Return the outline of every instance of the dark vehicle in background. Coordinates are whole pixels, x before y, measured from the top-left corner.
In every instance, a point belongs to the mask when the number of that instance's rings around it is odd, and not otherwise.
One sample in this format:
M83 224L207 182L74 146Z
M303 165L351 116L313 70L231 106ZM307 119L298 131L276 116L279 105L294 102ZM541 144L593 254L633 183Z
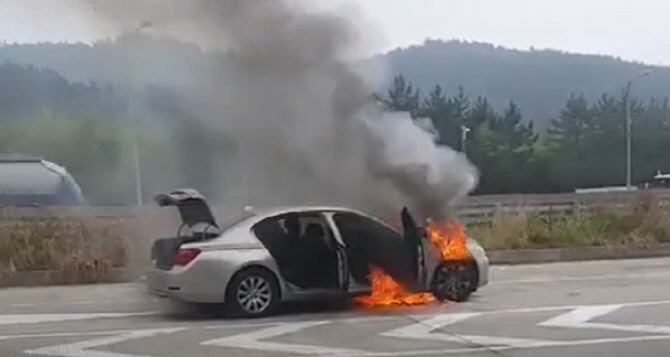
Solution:
M29 207L52 206L78 206L85 205L86 201L79 186L71 175L64 167L38 157L34 157L18 155L0 155L0 207Z

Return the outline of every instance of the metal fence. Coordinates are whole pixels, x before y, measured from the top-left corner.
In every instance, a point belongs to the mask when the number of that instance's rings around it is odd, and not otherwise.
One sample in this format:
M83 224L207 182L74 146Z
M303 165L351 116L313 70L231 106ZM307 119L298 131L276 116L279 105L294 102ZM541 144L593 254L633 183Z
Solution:
M670 210L670 190L652 190L625 192L607 192L571 194L527 195L474 196L469 198L459 206L457 211L460 218L467 222L474 222L487 221L497 215L512 214L541 215L547 216L580 214L599 209L606 209L610 211L630 212L631 209L640 208L666 210Z

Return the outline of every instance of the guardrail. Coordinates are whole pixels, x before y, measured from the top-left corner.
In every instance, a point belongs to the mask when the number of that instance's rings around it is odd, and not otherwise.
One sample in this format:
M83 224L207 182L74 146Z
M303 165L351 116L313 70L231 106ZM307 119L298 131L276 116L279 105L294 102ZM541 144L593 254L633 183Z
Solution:
M476 222L487 221L498 214L559 215L567 215L576 214L600 207L606 207L610 210L629 210L635 205L652 204L660 210L670 210L670 190L664 189L654 190L635 191L625 192L603 192L564 194L534 195L514 195L476 196L470 197L458 207L458 217L467 222Z
M522 213L538 215L574 214L598 206L606 206L613 209L630 207L636 201L652 200L662 209L670 209L670 189L659 189L625 192L612 192L553 194L532 194L469 196L456 208L458 216L466 220L477 220L486 219L497 214L514 213ZM166 211L156 206L148 205L143 207L129 206L54 207L0 208L0 218L40 219L46 217L65 217L131 220L140 216L165 216Z

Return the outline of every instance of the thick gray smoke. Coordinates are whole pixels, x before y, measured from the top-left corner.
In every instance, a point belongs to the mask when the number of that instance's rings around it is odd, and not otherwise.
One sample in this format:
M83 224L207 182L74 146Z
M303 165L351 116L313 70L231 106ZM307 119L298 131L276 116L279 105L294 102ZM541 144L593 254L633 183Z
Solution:
M102 0L96 1L72 0L91 22L132 32L143 24L151 27L152 34L179 37L213 50L229 51L220 65L214 67L207 83L202 83L198 93L182 93L190 97L198 97L199 104L188 109L208 118L206 125L210 130L235 136L236 144L235 161L221 160L219 167L222 195L219 199L231 206L253 205L320 204L354 206L380 215L397 214L401 205L408 204L430 216L442 216L450 203L468 193L477 183L477 170L463 157L449 148L436 146L429 133L422 130L405 114L382 114L370 100L373 79L356 71L350 60L360 41L361 29L347 16L332 12L319 12L308 8L309 2L254 0Z

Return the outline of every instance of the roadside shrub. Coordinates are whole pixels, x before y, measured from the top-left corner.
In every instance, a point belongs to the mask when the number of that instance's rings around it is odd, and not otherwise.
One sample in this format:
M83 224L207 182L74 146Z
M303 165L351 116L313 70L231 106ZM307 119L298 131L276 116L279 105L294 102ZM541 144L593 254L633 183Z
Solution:
M58 271L68 281L84 282L93 281L107 274L111 268L126 266L128 262L128 247L122 223L115 219L83 218L46 216L34 217L18 217L6 214L0 216L0 274L8 274L27 271Z
M626 205L601 205L589 207L573 214L537 215L518 213L499 214L487 223L477 223L469 226L468 233L488 249L551 248L590 246L633 245L647 245L655 243L670 242L670 212L660 208L652 196L642 195Z

